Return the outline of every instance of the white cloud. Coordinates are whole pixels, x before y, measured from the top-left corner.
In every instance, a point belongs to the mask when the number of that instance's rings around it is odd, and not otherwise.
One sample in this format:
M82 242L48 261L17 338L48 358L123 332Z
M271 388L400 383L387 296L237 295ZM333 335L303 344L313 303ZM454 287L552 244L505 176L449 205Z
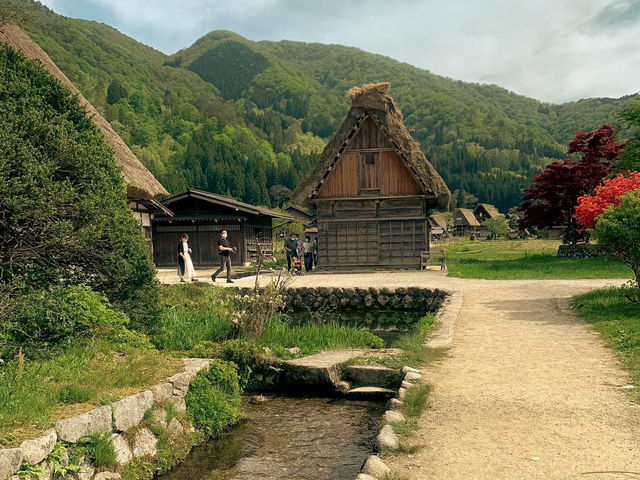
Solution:
M548 101L558 102L592 96L619 96L638 91L640 86L633 80L640 77L640 52L636 44L640 36L640 9L636 0L613 0L603 5L602 0L524 1L487 0L480 2L473 0L443 1L397 0L393 2L377 0L317 0L313 2L292 0L44 0L54 10L69 16L79 15L104 21L139 40L169 53L188 46L205 33L218 29L232 30L254 40L293 40L343 44L386 55L455 79L494 83L519 93Z

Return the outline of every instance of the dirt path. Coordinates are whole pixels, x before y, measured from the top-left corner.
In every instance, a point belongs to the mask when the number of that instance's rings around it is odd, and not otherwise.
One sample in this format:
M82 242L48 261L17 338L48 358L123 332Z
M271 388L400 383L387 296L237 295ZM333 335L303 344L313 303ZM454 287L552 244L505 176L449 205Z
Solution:
M425 447L412 455L401 455L389 460L403 479L527 479L640 479L640 406L632 403L624 387L630 381L613 356L590 327L572 316L568 307L569 298L579 292L620 281L492 281L456 279L416 272L339 275L309 275L295 281L296 286L396 286L415 285L436 287L462 293L462 306L457 317L453 339L443 359L423 370L423 376L433 387L431 407L421 418L416 440Z

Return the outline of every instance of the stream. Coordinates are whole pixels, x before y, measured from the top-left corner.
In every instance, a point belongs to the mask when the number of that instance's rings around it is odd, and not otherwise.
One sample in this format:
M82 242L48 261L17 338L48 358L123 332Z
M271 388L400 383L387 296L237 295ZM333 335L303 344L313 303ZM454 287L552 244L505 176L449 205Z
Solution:
M252 404L245 397L243 407L246 418L230 431L193 449L184 462L157 480L280 480L284 479L307 480L353 480L367 457L372 453L381 418L384 412L384 403L349 401L343 399L267 396L268 402L260 404Z

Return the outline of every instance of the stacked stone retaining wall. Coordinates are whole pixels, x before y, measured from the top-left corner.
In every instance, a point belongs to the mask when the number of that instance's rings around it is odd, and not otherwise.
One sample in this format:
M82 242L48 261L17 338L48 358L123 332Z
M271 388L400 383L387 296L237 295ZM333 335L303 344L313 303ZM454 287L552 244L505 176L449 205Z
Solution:
M185 396L191 381L200 370L209 368L210 361L206 359L184 359L184 371L168 378L165 382L142 392L122 398L112 404L98 407L78 415L57 420L54 428L47 431L40 437L22 442L17 448L0 449L0 480L18 480L16 473L23 463L41 466L45 474L38 476L38 480L50 480L53 476L53 465L46 460L58 441L71 445L76 444L81 438L94 433L110 433L119 465L123 466L138 458L155 457L158 438L143 422L146 412L154 408L154 423L160 425L164 431L173 436L184 435L194 431L193 427L185 421L174 418L167 422L167 412L166 407L170 402L178 412L186 412ZM120 474L115 471L101 471L96 473L94 466L86 462L79 473L65 475L64 480L95 480L120 479Z
M579 244L575 245L567 244L563 244L558 247L557 257L562 258L593 258L606 256L603 250L595 246L587 244Z

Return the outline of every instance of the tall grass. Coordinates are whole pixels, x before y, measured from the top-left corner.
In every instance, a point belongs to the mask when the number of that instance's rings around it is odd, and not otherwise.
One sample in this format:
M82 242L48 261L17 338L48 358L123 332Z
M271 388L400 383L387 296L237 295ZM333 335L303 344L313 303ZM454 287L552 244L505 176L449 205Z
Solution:
M192 349L197 343L207 340L214 341L227 335L231 329L232 323L229 314L222 314L212 311L202 311L185 308L175 308L163 313L157 328L157 333L153 338L153 343L159 348L170 351L183 351Z
M300 348L302 354L310 354L325 350L348 348L380 348L384 346L382 339L369 332L352 327L344 326L337 323L332 323L320 325L309 324L297 326L288 325L281 317L274 317L269 323L265 331L258 341L260 345L269 347L277 354L284 354L286 349L296 347Z
M86 410L106 399L156 384L163 378L181 370L181 361L168 355L147 349L130 349L115 352L107 341L96 340L76 343L49 360L26 361L23 366L14 361L0 368L0 439L5 439L4 443L11 443L12 431L20 438L27 437L40 430L51 426L54 417L70 415L79 410Z

